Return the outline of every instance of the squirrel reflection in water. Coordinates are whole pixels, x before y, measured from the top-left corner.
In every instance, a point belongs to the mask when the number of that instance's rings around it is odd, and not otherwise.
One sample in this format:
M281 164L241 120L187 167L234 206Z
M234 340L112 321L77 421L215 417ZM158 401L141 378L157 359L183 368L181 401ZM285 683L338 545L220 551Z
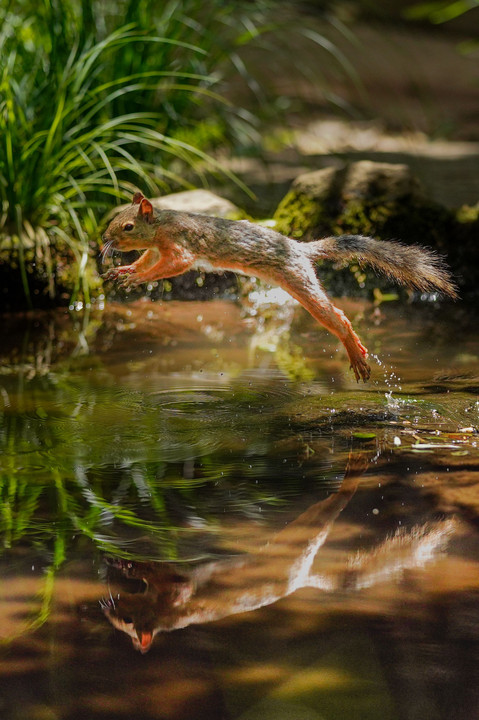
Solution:
M143 581L143 593L122 592L101 601L103 612L114 627L130 636L134 647L142 653L149 651L156 634L214 621L235 614L251 611L273 603L289 595L299 588L312 587L325 591L344 591L359 590L385 580L407 568L422 566L434 557L435 552L445 545L454 527L454 519L425 524L410 531L398 532L372 551L353 554L343 573L329 575L313 572L312 567L317 552L324 542L335 520L351 499L367 466L367 459L362 455L355 455L350 458L340 490L325 499L314 504L278 533L256 553L240 558L213 561L187 570L165 563L112 559L108 560L110 567L116 568L125 578Z

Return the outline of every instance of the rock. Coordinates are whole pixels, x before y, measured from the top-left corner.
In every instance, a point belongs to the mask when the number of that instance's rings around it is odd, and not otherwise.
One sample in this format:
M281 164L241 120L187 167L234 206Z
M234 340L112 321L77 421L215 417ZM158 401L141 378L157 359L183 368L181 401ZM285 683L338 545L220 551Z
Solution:
M246 218L246 214L238 207L233 203L226 199L221 197L210 191L205 189L193 189L195 190L184 191L150 199L154 207L158 209L169 209L196 213L229 219L242 219ZM129 206L126 204L117 208L112 212L111 217Z
M457 249L451 239L458 236L458 222L454 212L427 198L419 182L406 165L360 161L338 168L328 168L304 174L297 178L275 213L276 229L285 234L305 241L329 235L360 234L387 240L396 239L408 244L413 243L428 246L449 257L454 269L461 269L456 267ZM330 291L336 294L369 294L376 289L383 290L391 289L391 284L382 278L377 278L372 271L353 265L343 271L328 263L322 263L321 276Z
M394 213L394 207L422 203L426 202L420 183L407 166L402 164L378 163L370 161L360 161L338 168L332 167L302 174L294 181L290 190L278 207L274 217L279 231L294 237L309 239L331 231L334 226L341 223L343 217L359 211L360 206L366 213L369 207L379 208L383 206ZM364 228L361 234L368 234ZM366 224L372 225L371 220Z
M184 191L153 199L151 204L160 209L170 209L197 213L230 219L240 219L245 218L245 213L238 207L227 199L223 198L208 190L204 189L194 189L196 190Z
M353 163L343 169L344 181L342 194L344 198L351 199L357 198L379 202L394 202L408 200L422 200L424 197L422 189L418 180L411 172L409 167L405 164L380 163L366 160Z

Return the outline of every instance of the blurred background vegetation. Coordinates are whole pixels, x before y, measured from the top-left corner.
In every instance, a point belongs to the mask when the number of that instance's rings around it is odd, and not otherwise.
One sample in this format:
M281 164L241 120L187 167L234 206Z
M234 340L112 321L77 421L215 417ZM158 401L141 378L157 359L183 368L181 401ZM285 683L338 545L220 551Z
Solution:
M420 3L392 0L379 4L366 0L348 1L322 0L291 3L280 0L171 0L161 3L146 0L107 2L80 0L64 3L59 0L0 0L0 280L11 289L1 304L11 307L74 303L78 297L87 304L100 284L92 258L98 250L98 239L105 213L138 186L153 195L207 183L221 174L226 182L242 184L221 159L221 149L234 156L262 151L266 128L276 125L286 113L307 111L311 98L285 84L288 72L293 85L313 86L321 95L316 104L347 117L366 118L375 113L354 58L368 51L354 33L357 22L415 24L460 22L463 15L478 8L474 0ZM474 40L462 43L462 51L474 51ZM343 51L345 42L356 49L351 55Z

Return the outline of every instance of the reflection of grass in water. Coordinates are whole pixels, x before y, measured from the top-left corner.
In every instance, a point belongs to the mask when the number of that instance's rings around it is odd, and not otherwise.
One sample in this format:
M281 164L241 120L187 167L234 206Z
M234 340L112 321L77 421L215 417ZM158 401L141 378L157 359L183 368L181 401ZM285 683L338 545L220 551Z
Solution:
M76 380L76 385L57 375L34 380L16 394L10 392L11 408L3 414L3 431L0 437L4 460L0 481L2 501L1 528L4 547L8 548L23 538L48 546L56 531L52 521L82 534L103 550L118 550L113 529L128 527L156 538L170 557L176 553L172 532L181 532L172 516L172 496L176 497L175 505L194 507L195 512L214 522L214 507L230 507L233 498L235 510L250 515L257 503L276 503L281 497L281 484L289 468L283 466L278 441L290 435L280 409L294 398L294 392L268 393L266 384L260 388L235 386L231 393L213 394L200 393L200 403L194 403L194 392L172 391L167 397L118 392L114 389L96 389Z
M403 405L392 408L383 394L376 391L305 396L303 388L265 376L245 375L217 392L213 389L178 389L156 394L118 391L107 373L102 387L91 386L89 374L52 373L17 383L9 377L8 396L10 405L0 415L0 534L4 554L19 543L36 550L46 561L40 608L31 622L35 628L47 619L52 601L55 576L72 549L75 536L86 539L92 549L125 558L179 560L188 552L201 553L205 537L214 537L225 515L258 518L258 508L281 507L297 493L335 489L353 435L363 430L378 434L370 450L377 453L392 446L394 433L398 433ZM427 400L415 404L421 406L424 427L435 428Z

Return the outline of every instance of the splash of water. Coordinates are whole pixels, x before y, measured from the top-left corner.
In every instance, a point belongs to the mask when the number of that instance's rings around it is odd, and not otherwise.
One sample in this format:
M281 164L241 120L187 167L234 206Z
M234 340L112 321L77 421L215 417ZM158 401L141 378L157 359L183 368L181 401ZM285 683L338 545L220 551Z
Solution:
M386 386L385 397L389 408L393 410L397 409L404 404L404 400L393 396L393 392L402 392L402 380L379 356L371 352L368 357L375 361L376 365L382 370L383 380Z

